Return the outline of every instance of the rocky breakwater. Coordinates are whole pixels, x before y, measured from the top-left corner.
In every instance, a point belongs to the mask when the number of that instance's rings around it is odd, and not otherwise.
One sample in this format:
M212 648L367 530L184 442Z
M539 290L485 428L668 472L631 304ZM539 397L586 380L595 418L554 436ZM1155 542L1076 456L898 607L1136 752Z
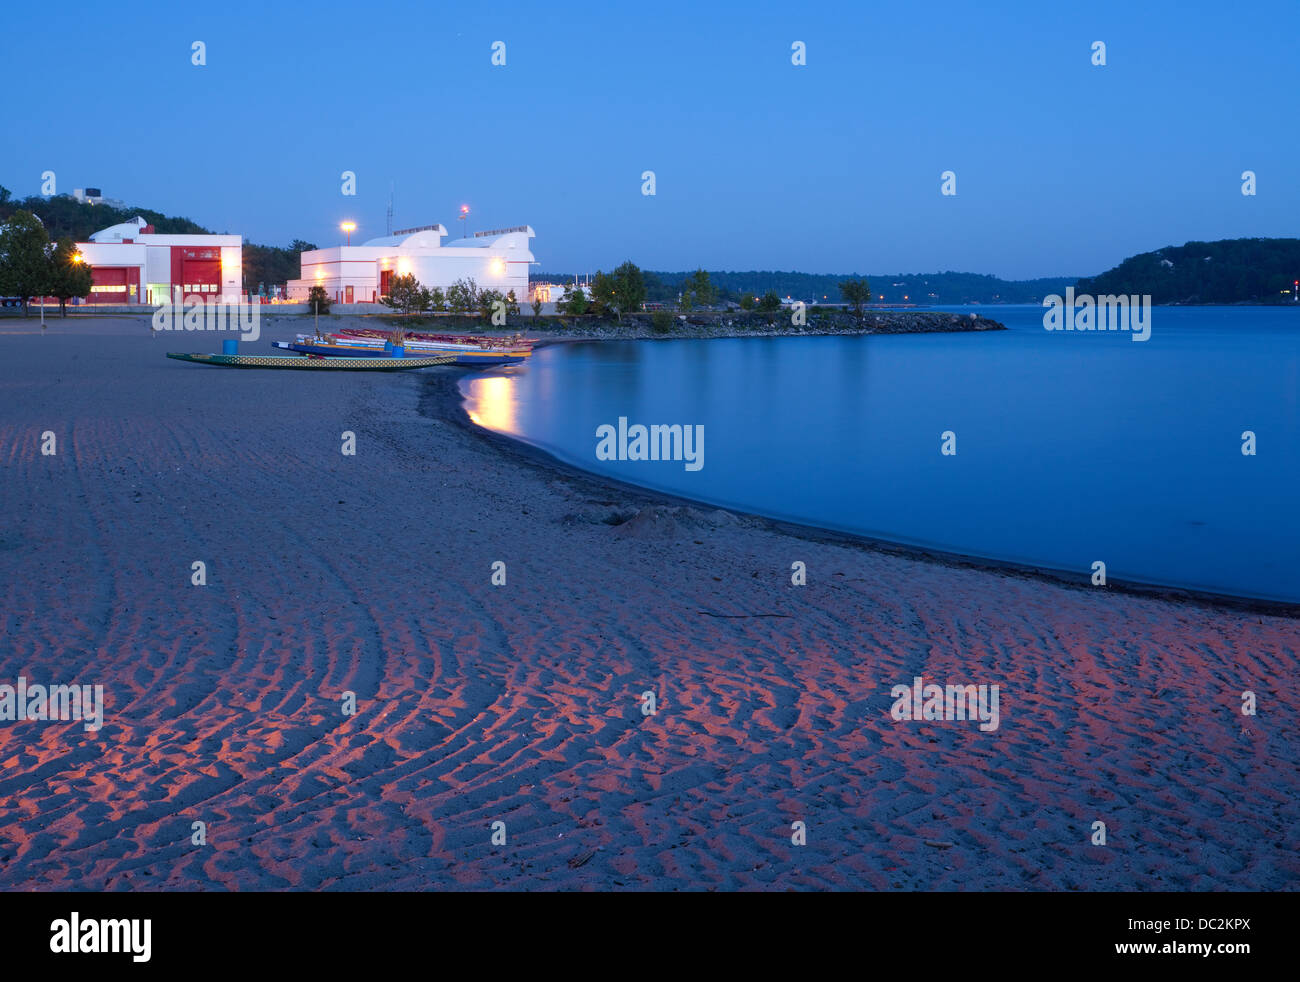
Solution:
M804 324L796 323L796 315L788 310L769 314L754 312L724 313L641 313L624 315L621 321L606 318L582 317L537 318L526 323L525 332L536 337L607 339L723 338L742 337L886 334L1005 330L1005 325L975 313L924 311L867 311L861 319L847 312L807 311Z

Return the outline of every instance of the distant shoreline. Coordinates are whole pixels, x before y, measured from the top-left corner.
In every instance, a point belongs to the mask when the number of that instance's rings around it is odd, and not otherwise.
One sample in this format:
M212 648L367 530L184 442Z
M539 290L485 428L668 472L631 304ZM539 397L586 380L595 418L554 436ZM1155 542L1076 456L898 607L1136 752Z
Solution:
M545 317L521 326L517 320L510 326L540 340L648 340L831 336L999 331L1008 329L1002 323L973 313L964 314L942 311L868 311L861 320L848 313L807 312L805 325L790 324L791 312L783 311L771 315L752 313L674 313L670 329L656 328L649 313L626 314L622 320L552 317ZM436 326L439 319L425 317L411 320L409 329L416 332ZM403 326L405 318L396 316L389 321L394 327Z

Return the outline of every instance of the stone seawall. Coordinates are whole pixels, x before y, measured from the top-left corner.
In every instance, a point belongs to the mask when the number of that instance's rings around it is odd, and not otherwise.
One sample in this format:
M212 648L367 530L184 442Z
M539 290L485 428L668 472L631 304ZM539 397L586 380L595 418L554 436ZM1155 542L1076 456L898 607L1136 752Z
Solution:
M885 334L1004 330L1006 325L973 313L918 311L868 311L861 320L848 313L809 312L803 325L793 325L791 312L781 311L770 315L750 312L731 314L670 314L670 322L660 317L658 325L651 314L625 315L621 321L580 317L523 319L523 329L529 336L563 338L567 337L640 339Z

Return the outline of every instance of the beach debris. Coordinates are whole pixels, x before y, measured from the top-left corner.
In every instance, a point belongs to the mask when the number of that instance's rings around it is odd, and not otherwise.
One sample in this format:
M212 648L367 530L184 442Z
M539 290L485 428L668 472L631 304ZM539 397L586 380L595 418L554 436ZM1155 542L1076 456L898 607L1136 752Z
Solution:
M713 612L705 610L701 610L697 613L717 618L735 619L756 618L792 618L792 615L777 613L735 614L725 614Z
M568 861L568 865L572 868L579 868L587 863L595 854L595 850L589 850L581 854L572 858Z

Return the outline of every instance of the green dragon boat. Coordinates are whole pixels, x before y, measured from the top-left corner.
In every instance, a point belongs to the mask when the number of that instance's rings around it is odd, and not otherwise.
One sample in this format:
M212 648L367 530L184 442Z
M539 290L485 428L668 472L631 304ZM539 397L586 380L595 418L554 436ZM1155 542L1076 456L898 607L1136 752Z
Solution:
M317 357L274 355L210 354L167 352L166 358L211 366L249 369L262 368L329 371L403 371L453 363L457 357L451 353L420 357Z

